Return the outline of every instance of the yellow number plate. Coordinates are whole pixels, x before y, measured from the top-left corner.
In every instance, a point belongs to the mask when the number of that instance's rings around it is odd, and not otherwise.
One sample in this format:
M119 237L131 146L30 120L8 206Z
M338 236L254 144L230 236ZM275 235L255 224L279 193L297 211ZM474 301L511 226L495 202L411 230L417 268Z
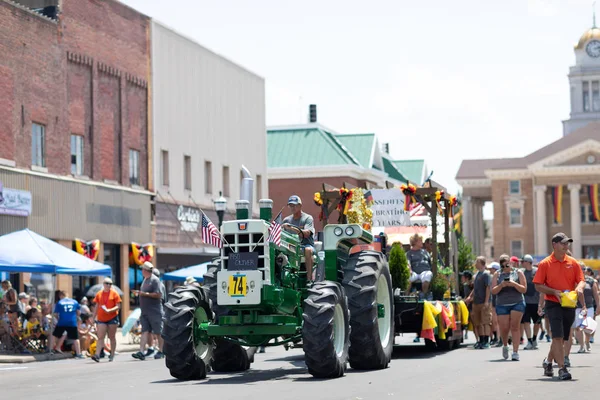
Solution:
M232 297L246 297L246 284L247 280L246 275L231 275L229 278L229 295Z

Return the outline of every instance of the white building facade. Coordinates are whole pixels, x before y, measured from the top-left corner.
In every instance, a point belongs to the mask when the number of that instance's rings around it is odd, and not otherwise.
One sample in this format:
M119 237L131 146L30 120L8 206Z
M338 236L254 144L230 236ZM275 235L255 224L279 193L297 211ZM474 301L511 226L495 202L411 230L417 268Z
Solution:
M258 199L268 196L267 161L266 154L267 148L265 118L265 86L264 79L200 45L192 40L153 20L152 25L152 105L153 136L152 163L156 194L156 239L159 267L164 270L193 264L215 256L218 250L205 245L201 241L200 208L217 225L218 221L213 202L222 194L227 200L228 213L234 211L235 201L239 199L243 165L254 178L253 209L258 210Z

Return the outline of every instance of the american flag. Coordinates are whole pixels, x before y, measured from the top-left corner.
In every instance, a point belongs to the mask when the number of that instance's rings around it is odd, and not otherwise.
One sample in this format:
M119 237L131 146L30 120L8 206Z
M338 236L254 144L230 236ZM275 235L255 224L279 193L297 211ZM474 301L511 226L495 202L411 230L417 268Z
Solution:
M410 206L410 217L419 216L425 216L427 215L427 211L424 206L420 203L412 203Z
M282 213L280 212L276 218L272 221L269 227L269 239L268 237L269 242L272 242L279 246L281 245L281 234L282 230L281 221L281 217Z
M221 236L214 224L202 213L202 241L207 244L220 248L222 247L222 241Z

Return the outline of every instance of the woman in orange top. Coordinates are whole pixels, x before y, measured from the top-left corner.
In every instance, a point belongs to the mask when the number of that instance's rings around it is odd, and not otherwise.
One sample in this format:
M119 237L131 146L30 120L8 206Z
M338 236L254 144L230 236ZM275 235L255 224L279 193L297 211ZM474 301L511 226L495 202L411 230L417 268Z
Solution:
M104 346L104 342L107 331L110 341L110 351L109 362L113 361L117 343L116 340L116 333L119 322L118 313L120 309L122 300L119 295L112 287L112 280L107 277L103 283L103 289L97 293L93 301L96 305L94 313L94 319L96 320L97 328L98 341L95 354L91 359L99 363L99 356Z

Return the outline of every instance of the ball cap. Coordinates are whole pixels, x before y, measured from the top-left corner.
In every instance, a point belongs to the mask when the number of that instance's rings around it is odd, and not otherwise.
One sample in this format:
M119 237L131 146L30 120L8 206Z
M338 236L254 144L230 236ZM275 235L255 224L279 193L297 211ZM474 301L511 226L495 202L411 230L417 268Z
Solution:
M103 281L103 283L112 284L113 282L111 278L107 277L105 277Z
M152 271L154 268L153 264L148 261L147 261L142 264L142 269L144 269L148 271Z
M288 205L293 204L302 204L301 198L300 197L296 195L293 195L289 197L288 201Z
M520 261L518 257L514 256L513 255L510 259L511 262L516 262L518 263Z
M500 264L497 262L492 262L489 266L488 268L491 268L495 270L499 270L500 268Z
M533 263L533 257L531 255L527 254L521 259L522 262L526 262Z
M562 243L573 242L573 239L570 238L565 234L561 232L555 234L552 239L552 243Z

